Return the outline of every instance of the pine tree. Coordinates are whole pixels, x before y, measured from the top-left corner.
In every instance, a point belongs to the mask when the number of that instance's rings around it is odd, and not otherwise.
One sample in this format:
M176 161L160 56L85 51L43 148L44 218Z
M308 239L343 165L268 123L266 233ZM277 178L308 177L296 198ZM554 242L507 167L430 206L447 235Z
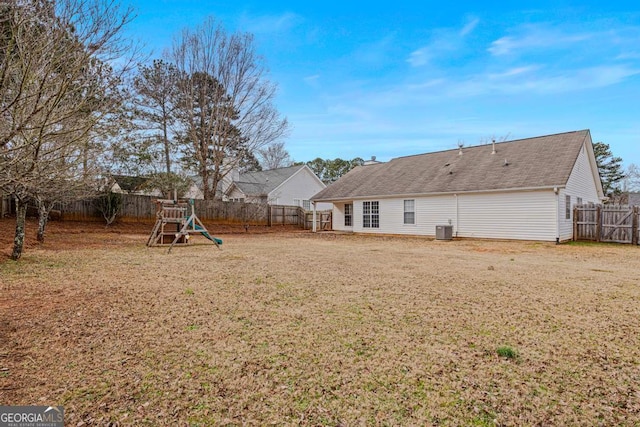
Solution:
M625 177L625 174L622 165L622 158L613 156L612 152L609 145L602 142L593 143L594 152L598 169L602 182L604 193L607 196L618 194L622 191L620 187Z

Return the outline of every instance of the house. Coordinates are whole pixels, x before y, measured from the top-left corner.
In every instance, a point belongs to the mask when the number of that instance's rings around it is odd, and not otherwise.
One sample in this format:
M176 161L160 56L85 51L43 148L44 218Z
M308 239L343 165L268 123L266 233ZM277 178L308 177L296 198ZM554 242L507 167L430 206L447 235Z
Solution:
M299 165L289 167L273 169L272 170L241 173L234 176L225 192L225 196L232 201L256 202L280 205L298 206L311 210L310 198L326 186L307 165ZM320 210L333 208L330 203L319 204L316 208Z
M378 233L434 236L437 225L451 225L453 236L459 237L561 241L571 240L573 234L572 209L575 204L602 202L604 196L594 154L589 130L578 131L397 158L388 162L358 166L310 199L315 203L332 203L333 229L363 233Z
M114 193L127 194L148 195L161 197L162 193L159 189L149 188L148 182L150 178L146 177L136 176L119 175L111 175L112 185L111 183L110 191Z

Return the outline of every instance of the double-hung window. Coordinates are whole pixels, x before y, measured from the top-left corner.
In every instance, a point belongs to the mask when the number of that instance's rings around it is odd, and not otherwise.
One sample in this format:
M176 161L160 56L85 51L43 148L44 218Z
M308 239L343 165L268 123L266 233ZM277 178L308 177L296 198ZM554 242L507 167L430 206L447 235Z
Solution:
M571 219L571 197L570 195L566 195L565 198L565 219Z
M404 200L404 224L408 224L412 225L415 224L415 200L411 199L409 200Z
M379 228L379 201L364 201L363 204L363 228Z

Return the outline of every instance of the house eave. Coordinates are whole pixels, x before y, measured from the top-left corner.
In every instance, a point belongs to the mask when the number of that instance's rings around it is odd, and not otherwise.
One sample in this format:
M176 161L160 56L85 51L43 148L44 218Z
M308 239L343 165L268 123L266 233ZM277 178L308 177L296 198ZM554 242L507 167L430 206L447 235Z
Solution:
M497 189L479 190L453 191L443 192L417 193L407 193L387 195L371 195L344 197L312 199L313 202L341 202L355 200L382 199L397 198L420 197L442 196L451 195L476 194L498 193L507 192L524 192L540 191L562 189L566 187L566 184L553 185L534 187L522 187Z

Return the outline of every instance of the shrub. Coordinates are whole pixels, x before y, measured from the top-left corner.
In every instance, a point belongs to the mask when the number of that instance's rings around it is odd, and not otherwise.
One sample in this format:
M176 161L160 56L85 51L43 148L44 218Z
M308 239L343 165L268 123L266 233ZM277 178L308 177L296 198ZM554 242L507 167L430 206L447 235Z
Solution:
M509 359L516 359L518 358L518 354L516 350L509 346L504 345L506 346L501 346L497 348L497 354L501 357L503 357Z

